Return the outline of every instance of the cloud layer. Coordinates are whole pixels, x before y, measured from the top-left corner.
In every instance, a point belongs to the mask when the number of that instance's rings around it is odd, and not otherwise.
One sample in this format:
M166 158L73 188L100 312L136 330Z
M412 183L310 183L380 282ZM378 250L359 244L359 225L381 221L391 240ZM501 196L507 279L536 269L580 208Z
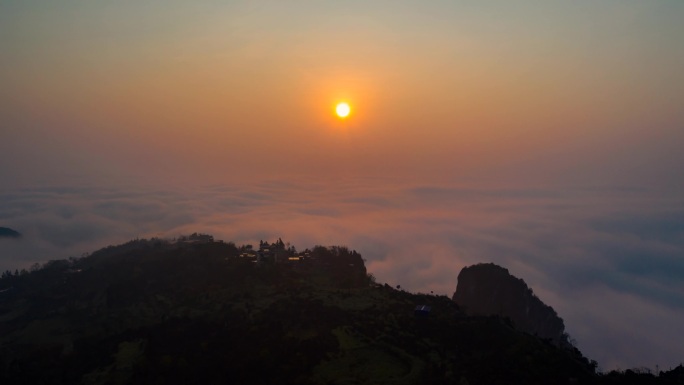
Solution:
M364 254L369 270L381 281L410 290L453 295L461 267L479 262L493 262L508 268L515 275L524 279L543 301L553 306L565 320L569 333L576 338L581 350L606 368L643 366L667 368L684 361L684 351L675 337L684 321L684 205L680 194L664 191L603 189L581 190L492 188L446 185L411 185L378 180L358 179L334 182L297 180L211 186L201 189L173 189L41 188L3 191L0 195L0 224L20 231L25 236L20 240L0 240L0 270L27 267L33 263L79 255L138 237L171 237L198 231L240 244L282 238L301 248L317 245L344 244Z

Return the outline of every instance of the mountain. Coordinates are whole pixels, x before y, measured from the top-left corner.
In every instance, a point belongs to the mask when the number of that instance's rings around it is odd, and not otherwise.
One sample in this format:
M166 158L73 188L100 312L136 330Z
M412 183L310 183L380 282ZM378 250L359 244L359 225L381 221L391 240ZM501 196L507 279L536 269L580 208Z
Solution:
M0 227L0 238L20 238L21 234L13 229L4 227Z
M543 303L533 292L522 279L517 278L509 273L507 269L493 264L479 264L463 268L459 274L457 288L452 298L468 315L494 315L510 319L517 329L544 339L548 339L557 344L567 344L567 336L563 320L556 313L553 308Z
M0 384L432 384L586 384L619 383L627 373L614 373L613 377L595 375L595 366L576 349L565 348L512 328L509 321L497 316L467 316L449 297L410 293L377 283L367 272L361 254L342 246L318 247L300 252L280 240L273 243L262 242L258 249L215 240L209 235L195 234L172 241L159 239L138 240L102 249L84 258L50 261L41 268L0 278ZM677 372L668 373L675 379L657 383L676 383Z

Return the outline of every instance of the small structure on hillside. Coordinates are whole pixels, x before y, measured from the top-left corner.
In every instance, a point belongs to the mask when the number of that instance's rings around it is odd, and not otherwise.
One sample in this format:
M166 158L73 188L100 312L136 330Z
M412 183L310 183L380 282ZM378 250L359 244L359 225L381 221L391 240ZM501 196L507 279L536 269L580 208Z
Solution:
M425 305L417 305L415 308L414 313L416 317L426 317L430 314L431 308L431 306Z
M200 233L194 233L188 236L181 236L177 238L176 243L193 244L205 244L214 242L214 239L212 235Z

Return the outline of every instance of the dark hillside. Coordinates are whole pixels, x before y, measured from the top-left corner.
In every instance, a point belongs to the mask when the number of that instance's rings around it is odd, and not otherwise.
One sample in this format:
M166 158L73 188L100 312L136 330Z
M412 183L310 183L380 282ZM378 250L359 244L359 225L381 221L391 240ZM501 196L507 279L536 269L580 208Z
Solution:
M14 274L0 279L0 383L7 384L501 384L596 383L602 379L594 374L590 362L575 350L566 350L517 330L500 317L469 317L460 312L455 303L445 296L413 294L376 284L368 277L361 255L344 247L318 247L298 253L280 242L260 245L259 250L213 240L210 236L194 235L177 241L139 240L97 251L88 257L69 261L52 261L32 273ZM430 307L429 313L414 313L417 304Z

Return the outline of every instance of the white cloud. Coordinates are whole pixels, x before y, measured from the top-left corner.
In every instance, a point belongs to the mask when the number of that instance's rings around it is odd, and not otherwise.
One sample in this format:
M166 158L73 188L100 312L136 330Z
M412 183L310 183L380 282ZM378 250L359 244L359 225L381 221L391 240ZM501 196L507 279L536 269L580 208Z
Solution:
M684 357L684 351L671 336L684 321L684 219L682 199L677 194L632 190L542 190L492 189L439 185L419 186L352 180L329 183L290 180L248 185L225 185L193 190L120 190L89 188L8 190L0 195L0 225L16 229L24 234L22 241L0 241L0 269L25 267L34 262L77 255L138 237L164 236L171 237L196 231L210 233L221 239L249 244L281 237L301 249L319 244L343 244L360 252L367 260L367 269L381 281L410 290L453 295L461 267L479 262L495 262L527 282L542 299L555 308L585 354L606 368L679 364Z

